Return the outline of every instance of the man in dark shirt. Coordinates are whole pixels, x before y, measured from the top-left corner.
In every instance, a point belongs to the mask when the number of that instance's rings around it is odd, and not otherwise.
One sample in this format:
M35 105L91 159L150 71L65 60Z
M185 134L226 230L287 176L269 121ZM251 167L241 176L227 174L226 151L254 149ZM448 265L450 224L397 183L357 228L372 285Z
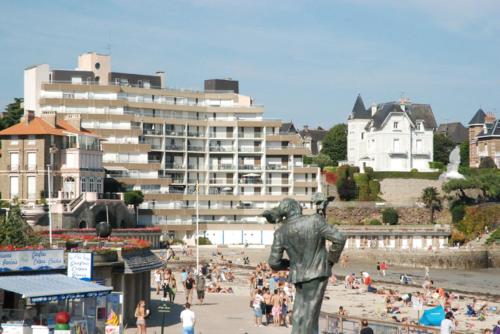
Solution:
M374 334L374 332L372 328L370 326L369 328L368 321L365 319L363 319L361 323L361 327L360 334Z

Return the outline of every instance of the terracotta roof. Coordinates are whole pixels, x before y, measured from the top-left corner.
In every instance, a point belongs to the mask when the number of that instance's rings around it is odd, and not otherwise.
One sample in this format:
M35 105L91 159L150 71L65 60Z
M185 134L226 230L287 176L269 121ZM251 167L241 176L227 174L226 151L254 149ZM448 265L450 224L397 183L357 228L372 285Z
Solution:
M0 132L0 136L15 135L47 135L64 136L68 133L90 135L96 136L91 132L84 129L80 130L76 129L67 122L62 120L57 122L55 127L52 126L43 119L38 117L34 117L29 123L22 121L21 122L1 131Z

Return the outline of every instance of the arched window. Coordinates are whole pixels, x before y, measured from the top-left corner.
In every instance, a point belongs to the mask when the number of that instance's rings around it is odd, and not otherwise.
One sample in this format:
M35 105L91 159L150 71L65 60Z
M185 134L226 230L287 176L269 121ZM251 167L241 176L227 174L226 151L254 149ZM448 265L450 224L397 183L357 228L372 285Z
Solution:
M96 192L101 193L103 192L102 187L103 186L102 182L102 178L98 177L96 179Z

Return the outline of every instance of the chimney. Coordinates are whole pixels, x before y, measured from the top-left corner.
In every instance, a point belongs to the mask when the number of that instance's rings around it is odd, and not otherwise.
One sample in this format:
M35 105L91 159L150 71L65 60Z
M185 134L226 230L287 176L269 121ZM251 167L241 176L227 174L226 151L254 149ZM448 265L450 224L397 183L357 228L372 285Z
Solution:
M80 114L69 114L64 117L64 121L65 121L70 125L76 129L79 130L81 130L81 119Z
M303 130L307 131L309 127L307 126L309 125L304 125L303 128Z
M165 72L163 71L156 71L156 75L160 77L160 83L161 87L159 88L165 88L166 86L166 79Z
M56 125L56 112L54 111L46 111L41 114L41 118L46 122L53 127L57 126Z
M491 124L495 122L496 118L494 114L490 112L488 112L485 117L485 123L487 124Z
M371 106L371 116L373 117L377 110L377 105L374 103L372 103Z

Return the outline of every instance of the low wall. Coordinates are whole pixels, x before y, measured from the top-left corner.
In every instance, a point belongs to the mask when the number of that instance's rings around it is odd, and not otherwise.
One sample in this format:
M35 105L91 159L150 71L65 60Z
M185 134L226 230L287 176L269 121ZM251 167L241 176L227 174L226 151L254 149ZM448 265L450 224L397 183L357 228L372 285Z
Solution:
M500 252L491 252L487 249L481 250L457 250L423 251L400 251L402 250L394 251L375 250L346 250L343 254L347 255L352 259L363 261L375 262L386 261L388 264L402 267L421 268L427 266L431 268L448 269L461 269L468 270L473 269L496 268L500 268Z

